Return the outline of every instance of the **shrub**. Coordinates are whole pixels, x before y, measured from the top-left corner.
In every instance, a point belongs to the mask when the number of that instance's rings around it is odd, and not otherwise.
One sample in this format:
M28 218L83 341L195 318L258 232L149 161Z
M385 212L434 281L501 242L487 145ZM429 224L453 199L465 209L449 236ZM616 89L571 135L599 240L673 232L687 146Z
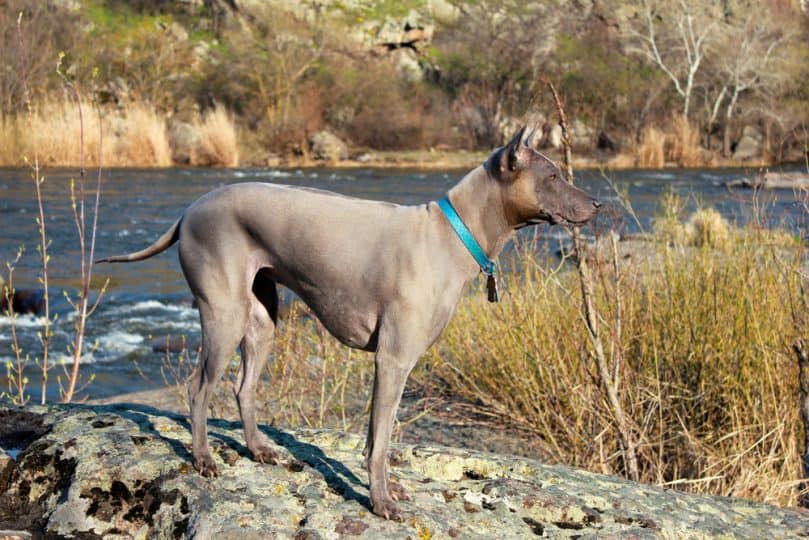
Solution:
M688 244L698 247L705 246L714 247L714 248L723 246L730 239L730 227L725 219L714 208L700 209L693 213L686 224L684 229Z

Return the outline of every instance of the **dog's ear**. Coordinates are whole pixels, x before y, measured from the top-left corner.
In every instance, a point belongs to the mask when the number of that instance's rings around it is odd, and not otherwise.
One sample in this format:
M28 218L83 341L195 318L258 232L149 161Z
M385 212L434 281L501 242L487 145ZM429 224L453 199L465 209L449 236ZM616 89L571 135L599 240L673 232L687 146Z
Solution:
M517 171L521 166L524 158L524 150L530 142L533 132L527 134L527 129L524 125L511 139L505 146L499 148L491 154L484 164L484 166L491 176L501 181L508 181L513 177L513 173Z
M519 164L519 155L526 132L526 126L523 126L512 138L506 146L507 154L507 166L509 171L515 171Z

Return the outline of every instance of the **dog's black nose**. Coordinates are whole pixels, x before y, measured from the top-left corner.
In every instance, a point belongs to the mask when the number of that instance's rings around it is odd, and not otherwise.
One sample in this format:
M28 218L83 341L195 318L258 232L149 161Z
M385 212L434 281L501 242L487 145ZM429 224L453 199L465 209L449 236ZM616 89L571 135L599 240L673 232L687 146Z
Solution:
M597 210L601 208L602 207L602 203L600 201L596 200L592 200L592 203L593 205Z

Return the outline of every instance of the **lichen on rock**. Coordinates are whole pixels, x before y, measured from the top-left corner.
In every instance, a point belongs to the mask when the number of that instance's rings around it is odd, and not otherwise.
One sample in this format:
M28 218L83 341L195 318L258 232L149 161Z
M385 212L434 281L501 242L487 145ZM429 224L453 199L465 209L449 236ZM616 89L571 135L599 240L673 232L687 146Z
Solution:
M190 429L186 418L143 405L119 404L101 406L69 405L20 409L0 408L0 530L28 530L35 534L66 537L201 538L338 538L355 536L370 538L497 538L553 537L722 538L795 537L809 535L809 513L738 499L693 495L527 459L446 448L396 444L390 460L392 478L407 490L412 499L401 503L406 518L403 523L388 522L373 515L369 508L367 475L362 467L361 436L324 430L262 428L282 457L277 465L260 465L249 458L239 422L209 421L211 446L220 471L219 478L204 479L191 468Z

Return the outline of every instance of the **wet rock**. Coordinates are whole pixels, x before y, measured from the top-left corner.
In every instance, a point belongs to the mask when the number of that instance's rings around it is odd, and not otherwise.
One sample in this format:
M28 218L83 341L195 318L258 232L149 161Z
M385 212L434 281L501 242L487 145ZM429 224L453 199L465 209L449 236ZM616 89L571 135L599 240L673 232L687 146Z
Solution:
M9 299L16 314L29 314L40 315L44 312L45 302L44 291L37 289L17 289L7 298L3 287L4 283L0 279L0 314L5 315L9 307Z
M153 339L148 342L148 346L152 349L153 352L162 353L181 353L189 351L196 351L199 346L198 340L189 340L184 337L186 336L171 335L171 336L162 337Z
M412 498L400 503L406 519L400 523L386 521L371 514L361 452L364 441L362 436L322 430L260 428L274 444L280 456L278 465L262 465L250 460L239 423L210 420L211 447L221 475L213 479L202 478L190 465L190 430L185 417L138 404L54 406L20 409L0 407L0 447L14 446L20 452L13 461L6 460L7 479L0 484L0 531L28 531L44 537L233 538L283 538L312 539L354 536L372 538L452 538L609 537L668 538L684 536L738 538L796 538L809 533L809 513L737 499L692 495L526 459L446 448L396 445L390 469Z

